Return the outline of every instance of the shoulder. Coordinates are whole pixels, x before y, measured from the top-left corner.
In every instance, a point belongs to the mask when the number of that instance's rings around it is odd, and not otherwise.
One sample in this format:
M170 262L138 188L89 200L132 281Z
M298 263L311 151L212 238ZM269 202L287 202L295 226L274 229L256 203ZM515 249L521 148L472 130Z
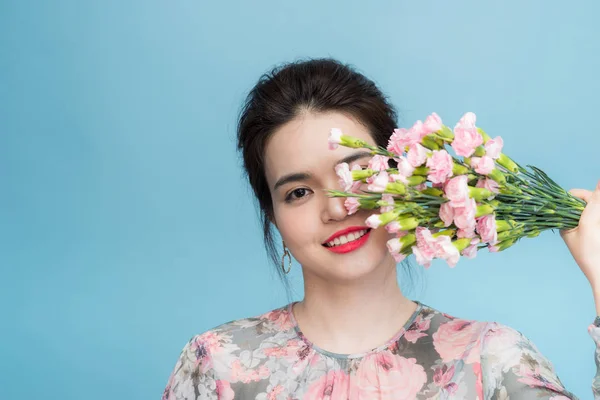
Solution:
M428 332L430 334L432 343L435 350L444 362L449 362L453 360L463 360L467 363L478 362L480 355L482 342L489 328L490 322L463 318L452 315L424 305L422 312L420 314L421 320L430 320Z
M464 318L449 314L428 306L424 305L421 314L425 319L431 319L431 323L430 332L440 339L445 338L458 341L481 338L489 328L491 322Z
M294 330L294 324L287 305L254 316L233 320L219 325L193 336L182 350L196 357L196 363L203 361L208 364L212 365L215 357L221 357L230 358L245 350L254 350L260 346L262 342L268 340L272 341L275 337L288 334Z
M254 316L233 320L223 323L193 337L196 341L203 342L211 346L220 343L229 343L242 340L246 341L250 339L254 336L266 336L293 329L294 324L286 305Z
M492 349L498 346L502 346L509 347L518 344L522 346L534 346L529 339L516 329L499 322L462 318L439 311L430 307L425 306L425 314L429 313L432 314L432 334L440 340L444 339L449 341L458 342L475 342L483 348Z

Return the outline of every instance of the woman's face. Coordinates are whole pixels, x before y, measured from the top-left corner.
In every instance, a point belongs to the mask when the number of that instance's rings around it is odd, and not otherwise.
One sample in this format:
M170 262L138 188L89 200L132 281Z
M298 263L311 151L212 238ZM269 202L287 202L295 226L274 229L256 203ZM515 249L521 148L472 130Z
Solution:
M375 146L376 144L366 128L358 122L344 114L335 112L323 113L312 113L306 112L278 129L268 141L265 151L265 171L273 202L274 221L287 247L302 266L305 274L311 274L327 280L353 280L364 276L379 268L393 268L396 264L386 248L386 241L393 236L382 228L371 230L365 238L359 239L353 246L345 245L346 253L325 245L327 238L348 227L365 227L365 221L374 211L360 210L352 215L348 215L342 198L329 198L324 189L342 189L334 169L337 164L351 156L364 155L349 162L351 166L356 163L365 168L371 155L363 149L353 149L340 146L335 150L328 150L328 138L331 128L340 128L344 134L360 138ZM355 245L362 242L361 247Z

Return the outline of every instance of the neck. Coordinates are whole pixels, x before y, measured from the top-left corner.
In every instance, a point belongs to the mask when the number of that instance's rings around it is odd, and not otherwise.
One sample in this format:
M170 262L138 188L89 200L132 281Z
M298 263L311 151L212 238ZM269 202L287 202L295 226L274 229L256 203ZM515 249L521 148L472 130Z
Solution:
M316 345L331 352L348 354L365 351L383 344L402 328L416 308L416 304L404 296L398 285L395 265L392 261L377 269L369 276L347 282L330 282L314 276L304 276L305 296L303 301L295 305L294 313L300 328L308 339Z

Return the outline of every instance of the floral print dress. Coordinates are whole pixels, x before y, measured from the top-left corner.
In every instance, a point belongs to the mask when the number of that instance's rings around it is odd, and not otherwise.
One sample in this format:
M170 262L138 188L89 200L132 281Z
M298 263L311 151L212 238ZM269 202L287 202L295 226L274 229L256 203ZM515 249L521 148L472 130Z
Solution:
M351 400L470 399L526 400L541 399L564 400L578 398L565 389L550 363L527 337L510 327L497 323L460 319L438 311L417 301L417 308L401 330L385 344L362 354L335 354L322 349L311 343L300 330L292 312L293 303L256 317L231 321L192 338L183 349L162 396L163 400L204 399L213 400L248 399L258 400L337 399ZM588 330L600 350L600 329L592 324ZM600 374L596 374L592 387L595 399L600 400ZM600 359L596 350L596 364Z

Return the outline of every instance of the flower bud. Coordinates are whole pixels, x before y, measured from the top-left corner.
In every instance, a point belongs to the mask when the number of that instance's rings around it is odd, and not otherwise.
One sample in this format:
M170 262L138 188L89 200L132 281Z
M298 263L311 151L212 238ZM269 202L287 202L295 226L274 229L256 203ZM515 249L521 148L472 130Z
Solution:
M351 148L368 148L368 144L364 140L350 136L342 135L341 138L340 145Z
M392 182L387 184L385 189L385 193L396 194L402 195L406 193L406 185L400 182Z
M518 224L513 220L496 220L496 228L498 233L505 231L515 228L518 228L522 226L522 224Z
M436 140L432 135L427 135L422 139L421 144L424 147L430 150L439 150L443 147Z
M413 175L422 176L427 176L429 172L429 168L425 166L414 168Z
M451 129L447 126L444 125L437 133L439 137L440 137L446 141L452 141L454 138L454 134Z
M473 156L480 157L482 157L486 155L486 152L484 147L482 146L478 146L475 150L473 154Z
M357 170L359 169L356 170L352 170L351 173L353 182L354 181L360 181L372 176L380 172L372 169L363 169Z
M407 184L410 186L416 186L421 184L427 181L427 178L424 176L412 176L407 178Z
M470 197L474 199L478 202L480 202L493 196L493 194L490 190L483 188L477 188L470 186L468 186L469 193Z
M477 126L477 130L481 135L483 139L484 143L484 144L488 142L491 138L484 130L478 127Z
M421 192L426 195L438 197L442 197L444 194L444 192L437 188L429 187Z
M456 247L459 252L461 252L468 247L471 243L472 238L461 238L463 239L458 239L452 242L452 244Z
M487 176L490 178L495 181L501 185L505 185L506 183L506 179L505 175L498 169L496 168L492 170L492 172Z
M498 243L489 247L490 252L498 252L503 251L515 244L516 240L516 238L511 238Z
M502 152L497 160L497 163L505 168L511 172L515 173L519 171L518 165L511 159L503 153Z
M414 229L419 226L419 220L414 217L401 217L396 220L399 224L401 229L409 231Z
M465 175L469 173L469 169L466 167L456 163L457 162L454 162L452 171L453 175L457 176L460 175Z
M449 230L445 230L437 232L432 234L433 237L436 238L440 236L448 236L452 238L455 235L456 231L457 230L451 229L447 229Z
M475 217L477 218L481 217L485 215L489 215L494 214L495 210L491 205L487 204L477 205L476 213Z
M498 234L498 242L502 242L510 238L517 238L523 234L523 229L519 228L520 229L507 230L502 232Z

